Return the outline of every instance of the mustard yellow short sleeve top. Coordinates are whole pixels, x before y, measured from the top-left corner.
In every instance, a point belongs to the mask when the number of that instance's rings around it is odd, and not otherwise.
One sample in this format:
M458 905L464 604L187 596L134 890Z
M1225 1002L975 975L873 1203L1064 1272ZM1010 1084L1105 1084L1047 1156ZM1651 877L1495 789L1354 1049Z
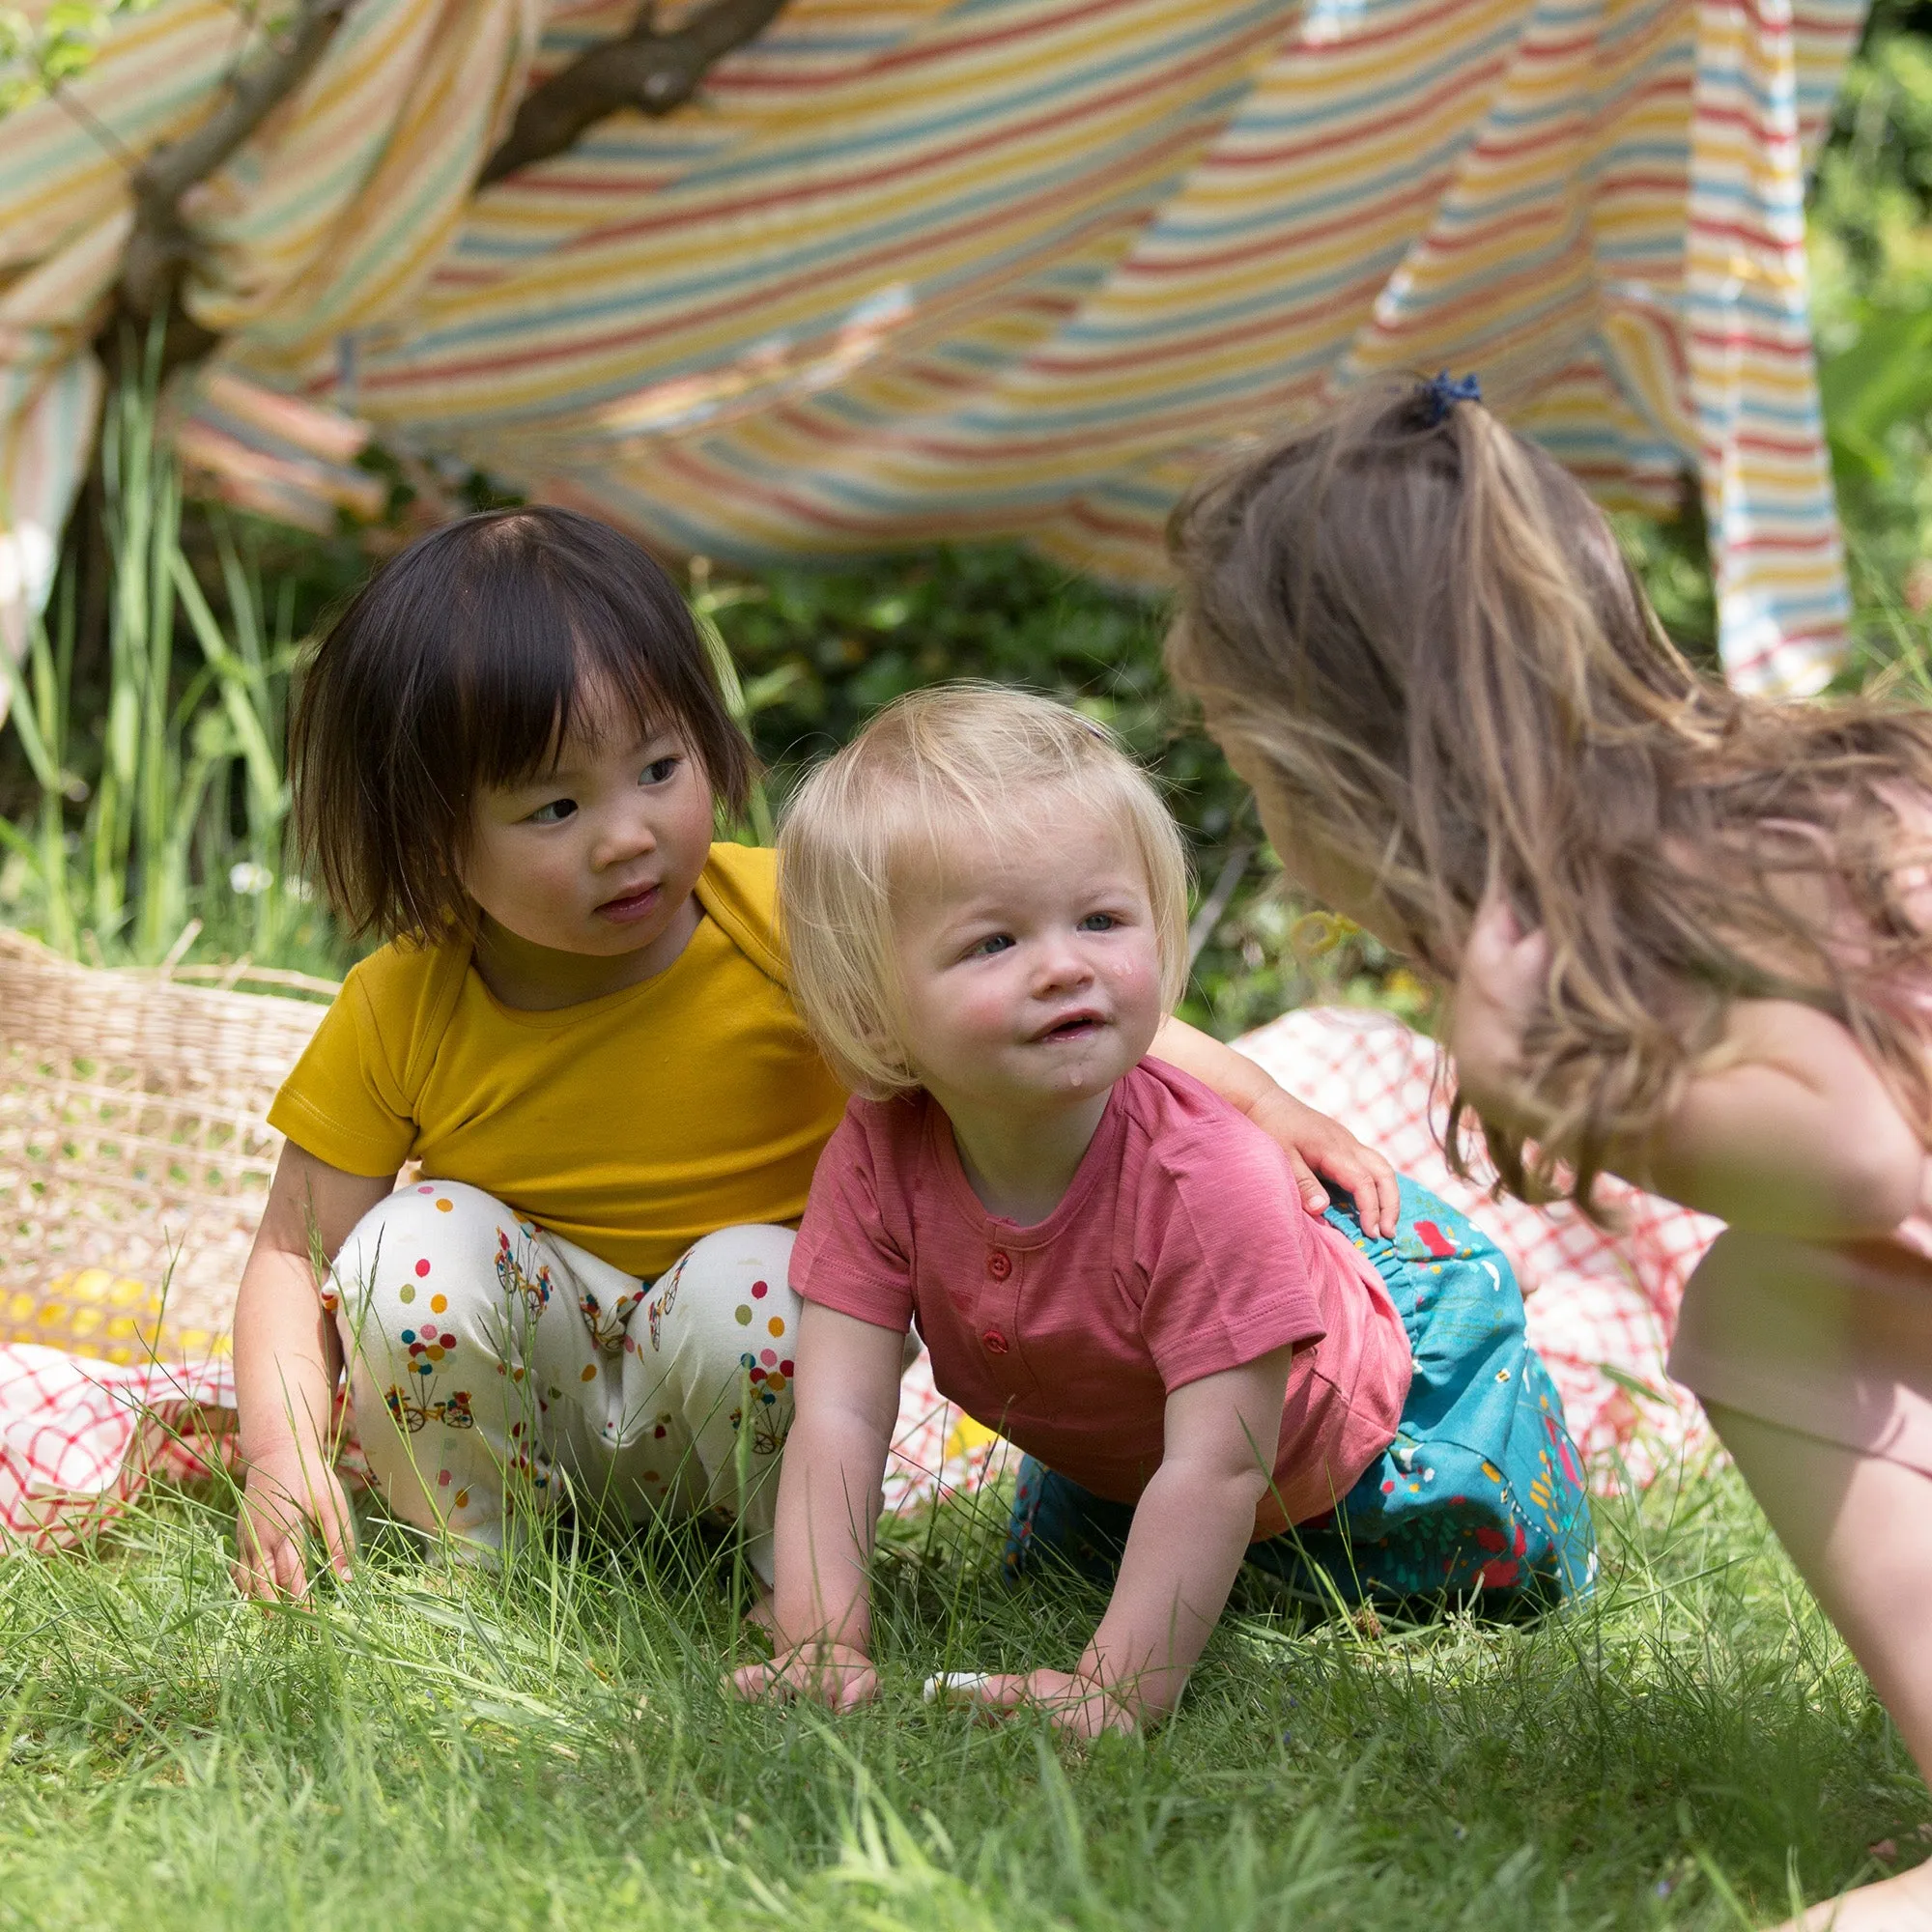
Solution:
M270 1123L314 1156L349 1173L385 1178L413 1156L430 1176L470 1183L629 1274L655 1277L699 1236L733 1223L794 1223L804 1211L815 1159L840 1119L846 1095L821 1060L790 1000L776 934L776 866L770 850L716 844L696 892L703 916L683 954L658 977L600 999L554 1011L522 1011L501 1006L472 968L468 945L429 948L392 942L356 966L270 1110Z

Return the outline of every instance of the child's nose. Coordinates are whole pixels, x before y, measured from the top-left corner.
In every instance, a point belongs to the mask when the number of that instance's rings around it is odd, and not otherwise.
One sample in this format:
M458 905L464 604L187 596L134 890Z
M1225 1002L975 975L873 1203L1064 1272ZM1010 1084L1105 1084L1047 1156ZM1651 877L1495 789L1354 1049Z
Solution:
M592 852L592 864L601 870L655 850L656 838L648 812L637 802L626 801L623 806L614 809L601 821Z
M1037 970L1040 984L1047 990L1059 990L1068 985L1083 983L1093 978L1093 967L1084 951L1069 938L1060 937L1046 943L1039 955Z

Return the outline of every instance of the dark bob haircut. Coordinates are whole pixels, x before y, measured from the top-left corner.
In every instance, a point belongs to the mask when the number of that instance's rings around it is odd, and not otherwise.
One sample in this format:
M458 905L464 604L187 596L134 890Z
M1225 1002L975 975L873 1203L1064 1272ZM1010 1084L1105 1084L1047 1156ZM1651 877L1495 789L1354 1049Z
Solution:
M750 746L725 706L704 640L676 584L639 546L599 522L560 508L534 507L472 515L426 535L375 572L313 648L289 729L297 855L352 933L439 941L472 931L475 911L460 882L475 788L524 782L555 760L566 735L610 728L584 711L591 694L611 694L640 734L675 730L697 760L717 800L735 817L744 811L755 767Z

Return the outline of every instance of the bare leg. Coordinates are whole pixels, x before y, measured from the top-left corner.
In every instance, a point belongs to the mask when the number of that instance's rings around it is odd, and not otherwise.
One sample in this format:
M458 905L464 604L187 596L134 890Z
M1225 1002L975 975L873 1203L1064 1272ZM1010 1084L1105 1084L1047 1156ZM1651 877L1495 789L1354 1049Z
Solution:
M1923 1775L1932 1782L1932 1646L1924 1640L1932 1591L1932 1479L1901 1464L1863 1455L1719 1406L1706 1405L1710 1418L1795 1565L1867 1675ZM1814 1907L1793 1925L1811 1932L1932 1932L1932 1862Z

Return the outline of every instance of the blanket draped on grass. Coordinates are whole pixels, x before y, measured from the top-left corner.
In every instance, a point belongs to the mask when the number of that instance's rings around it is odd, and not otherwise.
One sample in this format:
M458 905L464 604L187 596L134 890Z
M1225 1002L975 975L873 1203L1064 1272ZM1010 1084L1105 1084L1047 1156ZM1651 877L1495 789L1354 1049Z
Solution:
M382 497L352 457L361 417L402 452L454 457L684 550L753 562L1007 533L1116 580L1159 582L1161 523L1178 491L1218 451L1381 371L1476 370L1496 404L1610 501L1668 506L1686 469L1699 477L1714 546L1723 656L1741 688L1808 691L1830 672L1848 608L1809 342L1802 179L1863 12L1861 0L791 0L771 30L715 69L701 101L662 122L619 115L562 155L476 193L472 182L530 85L633 18L632 0L358 0L311 76L185 211L207 246L185 293L192 317L227 338L182 424L183 451L238 498L296 519ZM59 528L89 456L100 384L89 346L128 232L128 162L207 116L237 55L237 14L226 0L168 0L124 19L83 81L0 125L0 597L43 595Z
M0 1536L38 1546L77 1541L111 1520L153 1475L185 1476L224 1464L234 1445L234 1390L226 1340L237 1277L280 1146L261 1116L323 1009L312 1003L173 983L154 974L90 972L0 931ZM1238 1043L1278 1080L1384 1151L1397 1165L1486 1225L1510 1256L1527 1295L1529 1329L1563 1392L1572 1430L1600 1482L1642 1480L1704 1441L1694 1401L1665 1379L1663 1359L1685 1278L1716 1231L1716 1223L1614 1183L1605 1197L1622 1223L1612 1236L1567 1208L1486 1202L1483 1187L1451 1176L1436 1138L1436 1049L1387 1015L1362 1009L1306 1009L1286 1015ZM886 1498L897 1510L982 1481L1001 1450L994 1436L939 1398L923 1358L905 1378ZM174 1283L164 1315L157 1305L163 1273Z

